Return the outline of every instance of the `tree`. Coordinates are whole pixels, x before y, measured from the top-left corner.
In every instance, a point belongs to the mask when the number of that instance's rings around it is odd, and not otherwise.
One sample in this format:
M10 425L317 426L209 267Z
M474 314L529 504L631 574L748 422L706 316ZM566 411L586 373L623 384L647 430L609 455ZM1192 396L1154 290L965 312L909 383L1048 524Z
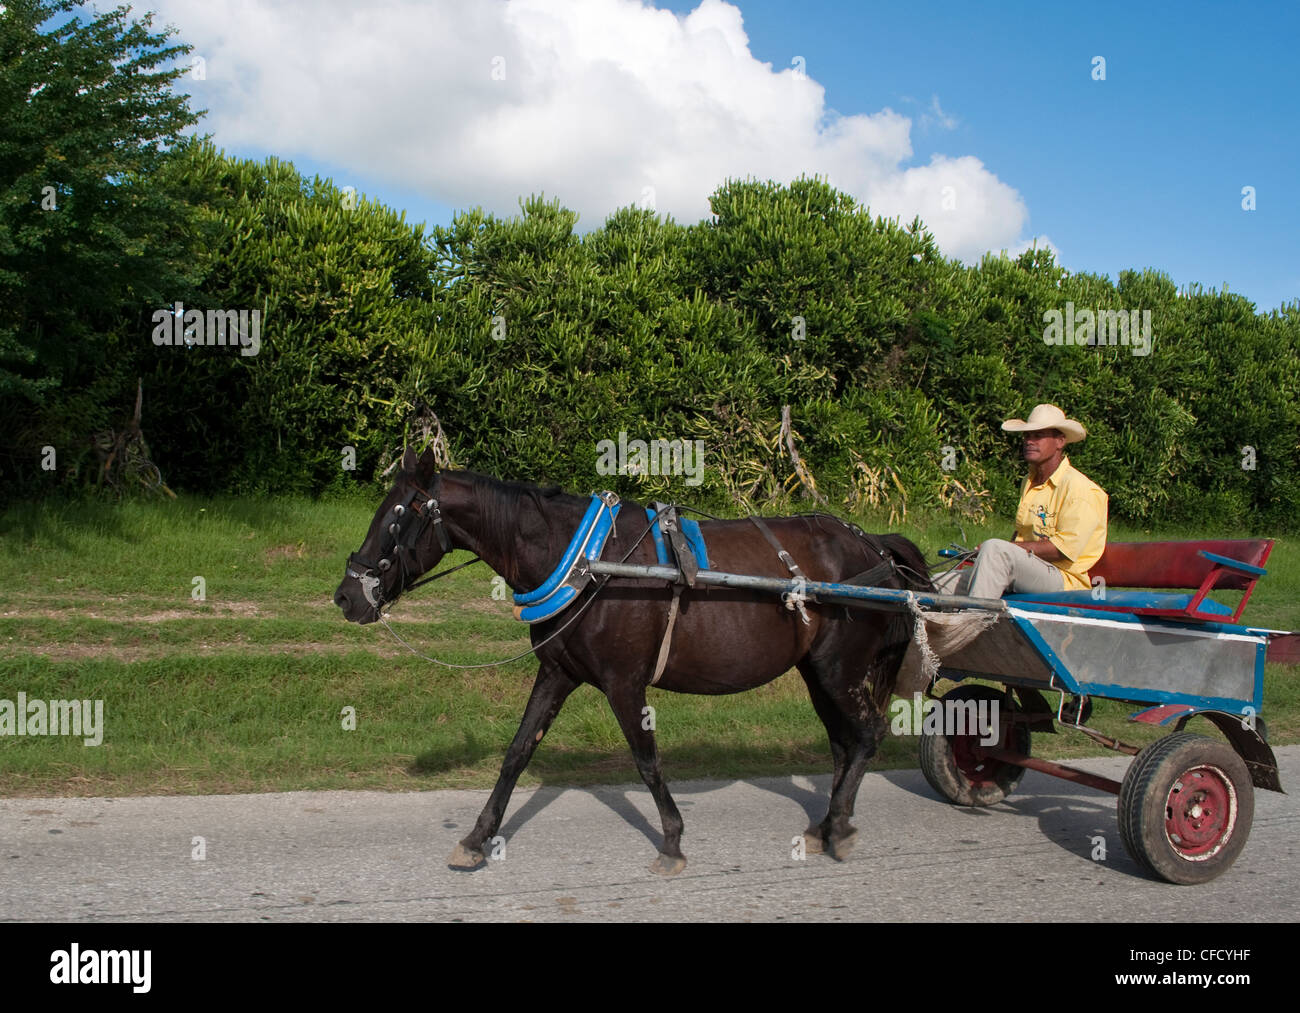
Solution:
M238 310L259 314L260 350L249 356L215 348L161 347L143 372L147 399L153 389L151 446L168 481L189 489L317 493L333 484L349 486L387 464L408 408L409 344L432 329L430 259L421 226L407 223L402 213L316 177L303 177L291 163L273 157L262 161L230 157L203 141L184 144L158 177L159 183L187 195L205 239L193 265L200 278L191 308ZM343 469L343 447L355 451L356 473ZM154 351L148 336L135 339Z
M188 288L188 252L193 243L188 207L178 195L156 185L155 171L199 115L172 86L187 70L173 63L192 47L167 43L172 30L153 32L150 15L134 21L125 6L84 19L78 0L11 0L0 15L0 266L0 405L0 423L13 441L15 424L48 403L65 422L74 391L97 391L77 409L91 412L126 388L114 378L130 369L117 354L120 334L146 304L157 306ZM63 435L47 427L41 442L54 442ZM102 424L103 418L85 418L83 432Z

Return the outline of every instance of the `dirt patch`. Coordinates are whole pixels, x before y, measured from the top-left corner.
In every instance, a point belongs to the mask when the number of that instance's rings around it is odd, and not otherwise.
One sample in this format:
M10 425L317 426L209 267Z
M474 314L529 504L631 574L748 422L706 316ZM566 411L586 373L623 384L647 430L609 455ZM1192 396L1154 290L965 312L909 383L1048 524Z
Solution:
M449 607L455 607L460 610L481 614L488 614L506 616L511 615L512 605L511 600L495 600L486 595L482 597L476 597L460 601Z
M192 618L195 612L189 610L173 609L140 615L132 617L133 621L148 623L155 623L179 619Z
M226 639L219 642L193 643L179 647L175 645L125 645L109 643L87 644L41 644L24 646L23 653L56 661L109 660L121 663L132 663L179 656L202 657L223 654L303 656L308 655L338 655L358 651L386 658L410 656L410 651L389 637L358 642L287 641L266 643L253 643L243 638ZM485 663L511 658L527 649L527 643L519 641L475 641L474 648ZM460 644L432 642L425 644L412 644L422 653L438 657L463 649ZM476 663L472 659L458 663Z
M63 619L75 617L121 621L155 623L180 619L236 617L260 617L268 614L263 607L252 601L218 601L194 602L187 607L160 608L161 602L157 599L122 596L106 596L84 605L64 603L57 607L39 605L40 598L32 599L33 604L21 607L7 607L0 614L4 618L30 618Z
M286 545L275 546L265 550L264 556L267 563L271 563L283 559L305 559L305 543L300 542L295 545Z

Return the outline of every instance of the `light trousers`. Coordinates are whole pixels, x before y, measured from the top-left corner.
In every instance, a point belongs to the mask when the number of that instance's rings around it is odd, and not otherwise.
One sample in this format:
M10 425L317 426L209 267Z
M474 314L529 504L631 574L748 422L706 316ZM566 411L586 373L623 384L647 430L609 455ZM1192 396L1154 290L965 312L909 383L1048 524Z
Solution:
M1008 592L1046 593L1065 590L1065 576L1059 568L1025 551L1021 544L999 539L989 539L979 545L979 552L972 567L951 570L933 580L939 592L981 598L997 598Z

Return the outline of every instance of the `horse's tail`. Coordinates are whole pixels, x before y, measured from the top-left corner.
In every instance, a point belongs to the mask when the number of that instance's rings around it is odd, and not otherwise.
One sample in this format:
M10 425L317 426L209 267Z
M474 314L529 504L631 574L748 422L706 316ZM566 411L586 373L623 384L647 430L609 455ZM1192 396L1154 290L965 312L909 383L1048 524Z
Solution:
M877 669L872 678L872 699L881 712L887 711L897 683L904 657L915 633L915 622L920 621L909 611L901 611L891 615L886 626L886 646L879 659ZM896 580L906 588L919 591L935 591L929 575L929 568L920 549L909 539L900 534L888 533L877 537L893 563Z
M932 592L936 590L929 576L929 567L921 551L911 540L900 534L890 533L879 536L882 544L894 561L898 575L909 589Z

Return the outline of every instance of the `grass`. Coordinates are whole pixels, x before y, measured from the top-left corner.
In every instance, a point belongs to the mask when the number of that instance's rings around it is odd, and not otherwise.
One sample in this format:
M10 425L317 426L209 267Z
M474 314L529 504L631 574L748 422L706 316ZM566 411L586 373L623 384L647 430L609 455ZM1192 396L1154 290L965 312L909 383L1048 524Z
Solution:
M103 699L107 732L97 748L63 736L0 736L0 794L11 796L237 792L350 787L400 789L491 786L527 699L535 666L530 660L472 671L441 669L404 651L382 627L345 624L331 600L348 552L361 543L373 503L181 498L173 503L60 502L10 508L0 519L0 699ZM723 698L650 692L665 769L671 780L829 772L830 752L798 675L788 674L759 690ZM528 648L526 628L512 619L508 601L492 599L491 573L480 564L421 590L397 606L394 625L423 650L457 663L479 663L512 656ZM627 746L601 694L586 686L571 696L520 783L585 784L639 780ZM1253 623L1283 628L1300 628L1300 547L1281 539L1246 613ZM1300 692L1292 668L1267 667L1264 710L1273 744L1300 741ZM931 556L945 544L1007 534L1005 522L959 530L950 520L921 517L899 527ZM1125 723L1132 706L1099 700L1093 725L1139 744L1164 733ZM1034 753L1055 758L1096 754L1099 748L1078 733L1035 736ZM874 769L915 766L917 739L889 736L873 764ZM1112 540L1136 540L1153 535L1112 525ZM205 579L205 601L191 597L195 576ZM866 530L890 530L882 521L859 517ZM355 731L344 728L345 707L355 709ZM1198 532L1161 532L1158 537L1197 537ZM1210 734L1208 722L1191 728Z

